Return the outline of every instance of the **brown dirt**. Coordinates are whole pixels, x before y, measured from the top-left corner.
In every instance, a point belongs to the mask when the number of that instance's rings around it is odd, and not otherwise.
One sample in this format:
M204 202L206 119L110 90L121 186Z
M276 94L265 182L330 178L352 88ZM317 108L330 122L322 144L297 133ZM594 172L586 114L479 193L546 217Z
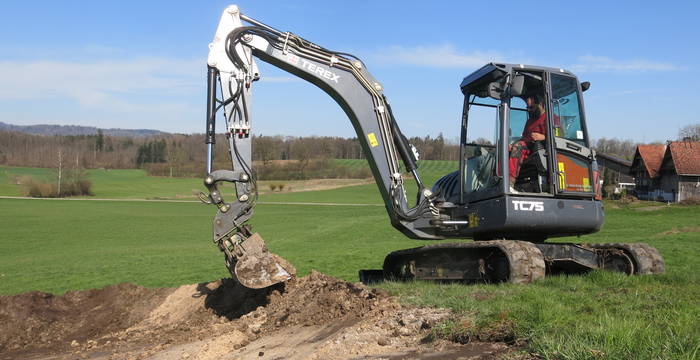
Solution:
M700 227L696 226L694 227L687 227L675 228L657 234L657 236L663 236L674 235L682 233L693 232L700 232Z
M312 179L310 180L282 181L267 180L263 181L258 181L259 192L262 194L275 193L281 192L277 190L273 192L269 188L269 184L284 184L285 188L282 192L301 192L310 191L327 190L351 186L363 185L367 184L374 183L374 179Z
M651 206L637 207L633 209L636 211L641 211L645 212L656 211L662 210L668 208L668 206L662 205L654 205L656 206Z
M250 290L230 279L166 289L149 289L129 284L112 285L102 289L70 292L60 296L37 292L0 297L0 359L201 359L496 359L506 355L513 356L512 348L502 343L463 341L432 340L431 328L453 315L447 309L405 308L383 291L345 282L313 271L310 275L262 290Z

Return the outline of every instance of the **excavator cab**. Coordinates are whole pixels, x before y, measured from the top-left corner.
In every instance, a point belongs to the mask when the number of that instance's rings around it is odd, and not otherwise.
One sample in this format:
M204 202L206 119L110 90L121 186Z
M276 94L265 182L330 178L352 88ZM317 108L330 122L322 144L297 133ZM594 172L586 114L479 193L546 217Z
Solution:
M588 198L595 196L594 186L595 168L585 126L580 87L578 81L574 75L563 70L502 64L490 64L464 79L461 86L465 99L461 134L463 183L460 202L489 197L496 193L520 194L524 193L557 195L566 194ZM477 112L477 108L485 108L492 113L490 119L493 130L492 140L471 135L470 129L478 129L480 124L472 125L479 117L470 118L470 113Z
M603 221L603 213L597 186L597 164L589 143L581 93L588 88L588 83L581 84L573 73L560 69L512 64L490 63L464 78L460 86L464 98L461 128L461 153L459 171L445 176L434 185L433 192L443 194L451 220L465 220L464 226L442 229L447 236L459 235L482 240L504 238L541 242L551 237L588 234L599 230Z
M459 170L440 178L431 190L440 196L437 204L442 219L430 221L438 229L437 233L447 238L470 238L479 241L436 244L393 252L386 257L381 275L385 278L527 283L544 277L546 273L579 273L597 269L613 270L633 274L651 274L664 272L663 260L657 250L645 244L600 244L546 243L547 238L589 234L601 229L604 216L599 194L597 164L589 143L581 94L590 84L581 82L570 72L560 69L509 64L490 63L465 78L461 84L464 99L461 129L461 157Z

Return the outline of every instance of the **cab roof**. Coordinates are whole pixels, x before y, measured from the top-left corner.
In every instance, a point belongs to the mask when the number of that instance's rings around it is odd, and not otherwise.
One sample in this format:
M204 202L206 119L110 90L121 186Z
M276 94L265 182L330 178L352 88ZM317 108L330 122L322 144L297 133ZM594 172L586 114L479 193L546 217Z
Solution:
M558 73L576 77L573 73L564 69L520 64L502 63L496 63L492 62L475 71L464 78L460 86L462 92L466 94L468 89L477 87L486 82L494 81L512 72L513 69L526 71L529 70L540 72Z

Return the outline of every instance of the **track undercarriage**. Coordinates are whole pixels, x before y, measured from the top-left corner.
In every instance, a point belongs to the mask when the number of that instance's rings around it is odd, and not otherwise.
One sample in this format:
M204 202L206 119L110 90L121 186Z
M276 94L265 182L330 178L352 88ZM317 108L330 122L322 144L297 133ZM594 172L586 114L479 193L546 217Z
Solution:
M644 243L607 244L536 243L514 240L492 240L463 243L444 243L396 251L389 254L385 259L382 270L360 270L360 280L364 283L372 283L384 280L421 280L444 281L529 283L544 278L545 274L578 274L597 269L622 272L630 275L657 274L665 272L664 260L656 249Z

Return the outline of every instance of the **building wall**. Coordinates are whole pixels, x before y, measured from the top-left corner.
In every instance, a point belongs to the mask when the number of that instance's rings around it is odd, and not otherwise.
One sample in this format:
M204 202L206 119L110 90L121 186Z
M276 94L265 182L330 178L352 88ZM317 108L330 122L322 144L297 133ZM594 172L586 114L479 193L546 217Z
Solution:
M642 165L632 170L635 177L635 193L637 197L641 200L654 200L652 192L655 188L655 179L650 179Z
M661 174L660 179L659 189L664 201L678 201L677 197L678 191L679 176L674 173L665 172Z
M686 200L692 198L696 198L700 199L700 176L680 176L679 183L679 192L678 201Z
M636 184L635 188L636 196L641 200L672 202L678 202L678 189L679 177L674 174L665 173L653 179L649 178L645 173L638 173L638 175L635 179Z

